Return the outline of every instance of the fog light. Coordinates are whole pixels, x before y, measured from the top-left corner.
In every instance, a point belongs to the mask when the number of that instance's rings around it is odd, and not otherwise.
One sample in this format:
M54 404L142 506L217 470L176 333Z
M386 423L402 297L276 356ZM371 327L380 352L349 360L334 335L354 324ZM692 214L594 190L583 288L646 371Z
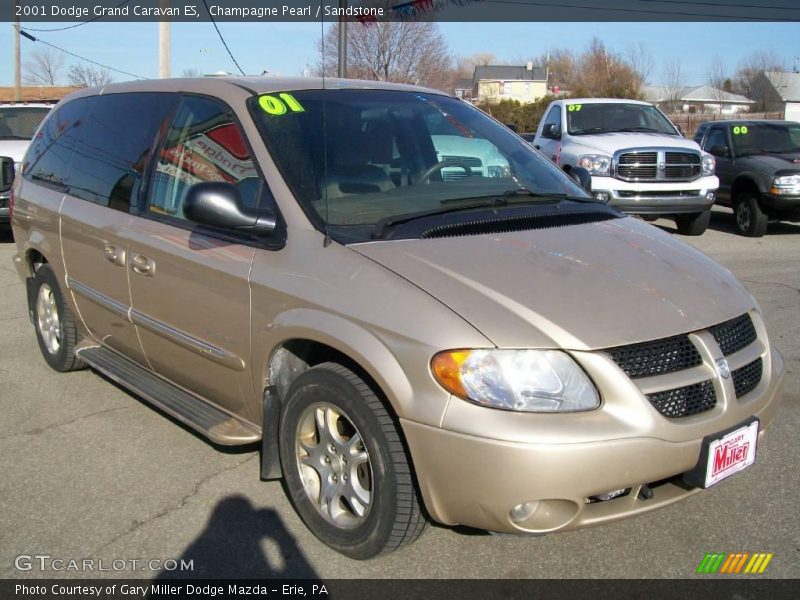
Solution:
M715 197L715 193L712 191L710 191L706 193L706 198L709 202L713 202Z
M531 518L536 511L539 505L539 501L530 501L514 506L510 512L511 520L517 523L521 523Z
M593 195L596 199L602 202L608 202L610 198L610 194L607 192L594 192Z
M604 502L621 496L626 495L630 492L630 488L625 488L623 489L613 490L606 493L590 496L588 499L589 502Z

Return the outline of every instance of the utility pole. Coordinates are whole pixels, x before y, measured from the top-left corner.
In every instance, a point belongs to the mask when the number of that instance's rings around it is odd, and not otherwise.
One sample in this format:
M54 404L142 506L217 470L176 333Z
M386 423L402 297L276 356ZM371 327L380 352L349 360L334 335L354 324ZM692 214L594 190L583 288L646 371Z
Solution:
M170 47L171 43L170 36L170 21L161 21L159 24L159 78L164 79L170 77ZM161 0L161 8L169 8L169 0Z
M347 56L347 18L343 10L347 8L347 0L339 0L339 6L342 10L342 14L339 18L338 55L338 63L337 76L340 78L346 78L347 76L346 62Z
M21 80L20 55L20 24L16 9L13 27L13 58L14 80L14 97L15 101L22 101ZM19 7L19 0L16 0L15 6Z

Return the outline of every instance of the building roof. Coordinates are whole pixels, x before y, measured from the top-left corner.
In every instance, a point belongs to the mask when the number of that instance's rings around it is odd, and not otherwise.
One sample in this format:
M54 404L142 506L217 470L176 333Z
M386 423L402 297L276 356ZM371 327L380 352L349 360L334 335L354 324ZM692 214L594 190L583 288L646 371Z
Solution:
M800 102L800 73L786 72L768 71L764 73L767 78L780 96L783 101L794 102Z
M474 83L481 80L516 80L539 81L546 81L546 72L541 66L534 66L529 71L526 66L479 65L475 67L473 78Z
M685 87L680 90L677 100L687 102L699 102L731 104L751 104L755 102L742 95L732 93L707 85L701 86ZM670 89L666 86L645 86L644 91L645 98L649 101L654 102L662 102L670 99Z
M469 78L460 78L456 80L454 85L454 89L458 90L459 89L473 89L473 80Z

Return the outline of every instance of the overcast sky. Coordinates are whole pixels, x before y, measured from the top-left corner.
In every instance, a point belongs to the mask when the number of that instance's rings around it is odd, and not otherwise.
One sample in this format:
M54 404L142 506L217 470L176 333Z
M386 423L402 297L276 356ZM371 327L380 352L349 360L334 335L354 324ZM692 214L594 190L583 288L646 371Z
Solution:
M790 64L800 52L800 24L794 23L441 23L440 27L454 56L465 56L480 52L492 52L503 62L540 55L549 48L567 47L582 51L594 35L604 41L613 50L623 53L628 46L642 42L648 46L656 65L649 78L651 84L661 84L663 61L674 58L680 59L687 86L706 84L706 74L714 54L721 56L731 75L741 58L756 49L774 50ZM318 23L272 23L266 24L221 22L219 26L238 62L247 74L259 74L264 70L285 76L301 75L306 65L313 67L318 62L317 43L321 31ZM108 23L96 22L64 31L30 32L42 39L82 56L143 77L156 77L158 70L158 23ZM183 70L191 68L207 73L223 70L236 72L211 23L174 23L172 27L172 76L180 76ZM12 85L12 23L0 23L0 85ZM23 29L49 29L69 25L64 23L23 23ZM23 62L29 53L42 45L22 38ZM129 77L114 73L114 79L120 81ZM67 64L76 60L67 56Z

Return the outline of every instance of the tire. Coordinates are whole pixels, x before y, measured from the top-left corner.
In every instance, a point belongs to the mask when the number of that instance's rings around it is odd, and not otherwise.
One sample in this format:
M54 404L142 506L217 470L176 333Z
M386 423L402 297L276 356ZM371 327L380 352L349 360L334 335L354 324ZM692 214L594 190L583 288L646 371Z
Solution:
M325 544L351 558L365 559L390 552L416 540L425 525L411 468L395 422L378 396L357 374L339 364L324 363L309 369L297 378L290 388L282 408L280 424L280 454L286 488L291 501L304 523ZM326 502L322 484L326 480L329 484Z
M74 315L66 303L57 280L49 265L43 264L36 270L33 280L33 294L34 328L41 353L49 366L58 372L67 372L84 368L85 364L75 354L76 345L79 338Z
M678 233L689 236L698 236L703 234L706 230L710 221L710 209L698 214L684 215L675 216L675 221Z
M761 237L766 234L768 223L768 217L760 208L756 195L751 190L745 190L737 195L733 206L736 226L738 232L742 235L749 237Z

